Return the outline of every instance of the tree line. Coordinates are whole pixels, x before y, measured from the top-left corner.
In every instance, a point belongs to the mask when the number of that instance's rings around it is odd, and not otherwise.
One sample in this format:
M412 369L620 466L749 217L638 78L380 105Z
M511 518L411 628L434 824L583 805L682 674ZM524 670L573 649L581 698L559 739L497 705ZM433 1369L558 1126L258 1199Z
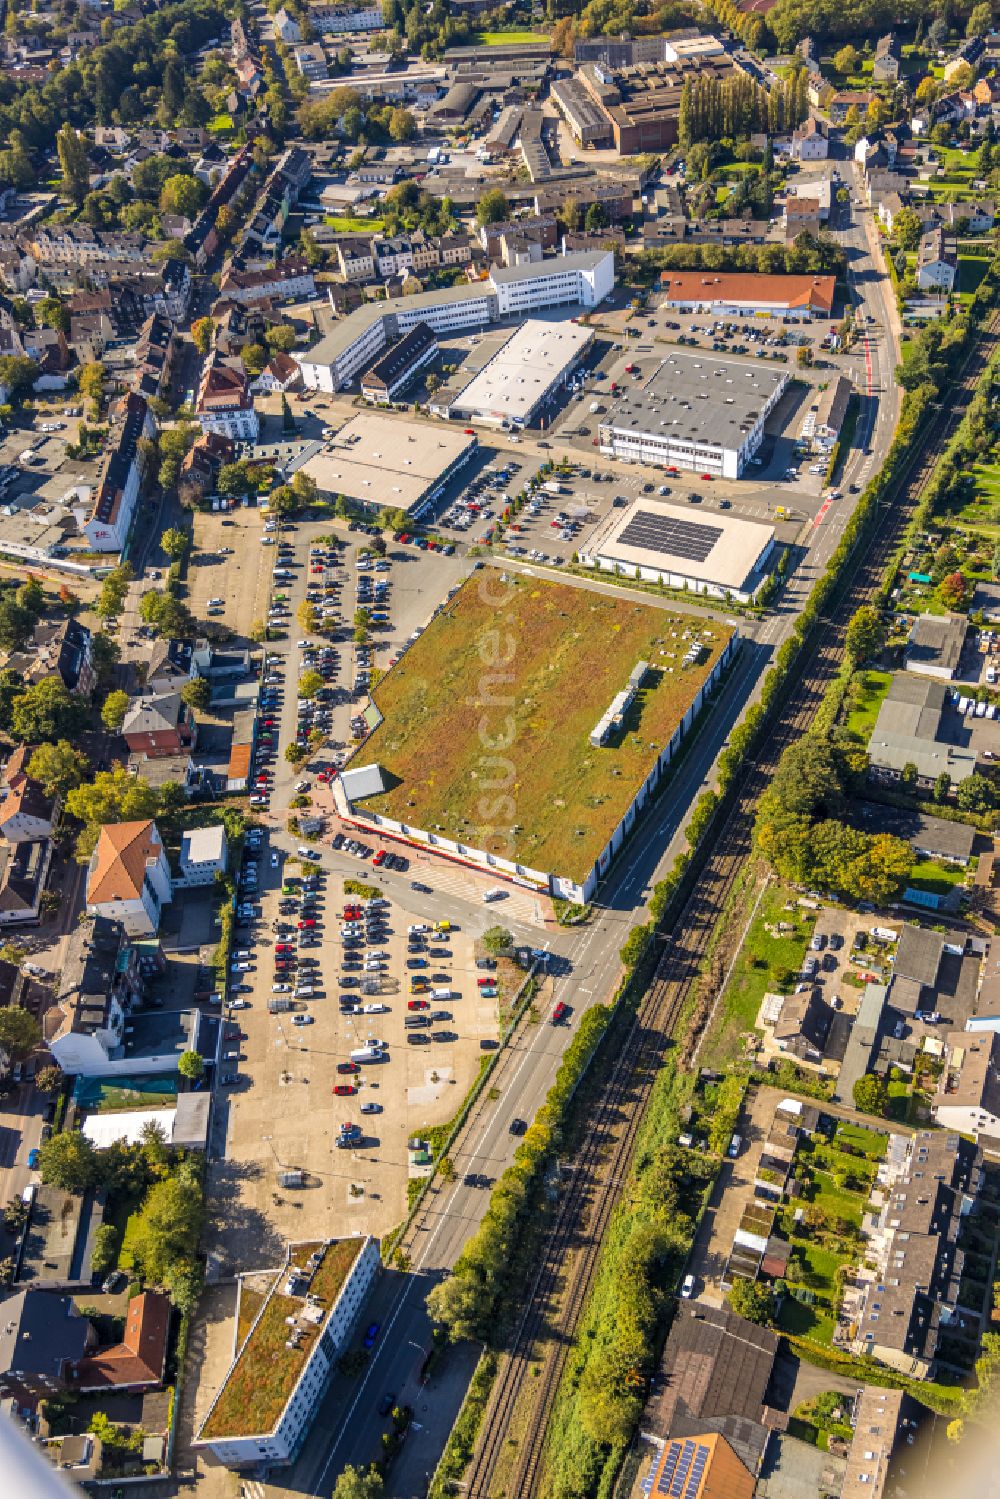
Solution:
M680 145L685 149L694 142L741 138L760 133L787 131L799 124L808 113L806 71L800 67L781 85L768 90L740 70L721 80L702 76L686 78L682 88L679 110L678 133Z

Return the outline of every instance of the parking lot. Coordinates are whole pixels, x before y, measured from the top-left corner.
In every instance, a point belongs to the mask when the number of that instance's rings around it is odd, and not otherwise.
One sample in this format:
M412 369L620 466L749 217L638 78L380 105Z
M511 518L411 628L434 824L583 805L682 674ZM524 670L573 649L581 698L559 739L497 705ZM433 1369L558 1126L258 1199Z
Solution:
M188 566L186 603L197 620L212 620L231 629L240 642L248 643L254 623L266 617L270 580L272 553L260 544L264 535L265 512L253 507L239 507L232 512L195 512L194 545Z
M302 1234L303 1212L333 1214L342 1231L383 1233L406 1213L406 1182L430 1163L417 1144L421 1131L450 1119L477 1074L483 1042L497 1038L496 1000L490 970L476 966L474 936L439 917L440 931L408 914L402 903L345 896L342 881L317 869L315 859L285 858L262 838L252 857L261 894L243 887L232 960L231 992L221 1064L227 1159L218 1168L231 1199L222 1215L219 1248L242 1259L248 1247L240 1242L247 1223L261 1217L280 1237Z

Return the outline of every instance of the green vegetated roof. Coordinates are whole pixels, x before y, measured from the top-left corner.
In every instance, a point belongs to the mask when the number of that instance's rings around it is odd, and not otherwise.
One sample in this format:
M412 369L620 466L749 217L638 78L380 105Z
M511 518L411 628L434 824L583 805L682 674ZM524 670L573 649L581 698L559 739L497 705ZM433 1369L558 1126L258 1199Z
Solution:
M509 859L533 869L581 881L586 877L733 635L730 627L702 616L686 615L579 586L482 571L472 576L377 687L373 697L384 719L365 744L364 759L382 766L389 789L360 803L363 809ZM640 660L652 668L626 717L623 733L601 748L591 747L589 736ZM681 664L695 642L704 647L697 665Z
M285 1318L301 1316L305 1297L286 1295L289 1271L283 1269L258 1318L248 1334L202 1428L199 1439L208 1440L267 1434L274 1428L291 1395L345 1281L366 1240L361 1237L331 1241L309 1287L309 1295L322 1304L323 1318L315 1323L298 1323L305 1329L297 1347L286 1347L292 1329ZM311 1254L323 1247L323 1241L292 1245L289 1267L304 1268Z

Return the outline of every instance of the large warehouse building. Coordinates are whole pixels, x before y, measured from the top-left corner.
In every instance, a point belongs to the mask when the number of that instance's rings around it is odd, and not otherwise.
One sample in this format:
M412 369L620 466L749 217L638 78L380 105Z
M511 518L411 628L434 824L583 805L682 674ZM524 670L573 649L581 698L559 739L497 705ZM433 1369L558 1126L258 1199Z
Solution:
M460 393L440 408L431 407L452 418L515 428L530 425L542 412L545 405L565 382L593 341L593 331L572 321L553 323L530 319L514 332L498 351Z
M742 316L764 314L792 317L801 320L832 317L836 277L829 275L799 275L748 273L717 273L703 270L687 271L668 270L662 273L660 306L688 311L709 310L720 315Z
M361 307L337 323L328 335L297 359L306 389L331 392L347 389L360 373L368 369L391 341L409 332L423 321L434 334L446 336L509 318L522 318L536 311L558 306L595 307L615 288L614 252L603 250L570 253L512 267L492 267L488 279L478 284L442 288L387 302L380 302Z
M764 580L766 564L776 544L773 527L716 514L695 517L681 507L650 499L639 499L623 512L613 510L603 528L597 529L580 558L588 566L660 583L666 586L749 603Z
M308 459L301 469L315 480L320 492L412 513L439 494L453 474L469 460L478 446L474 436L410 420L365 411L352 418L320 452Z
M738 479L763 438L765 419L781 397L789 378L786 368L757 361L728 359L705 351L677 350L665 358L644 384L620 398L599 425L599 442L601 453L621 461L655 465L665 469L688 470L731 479Z

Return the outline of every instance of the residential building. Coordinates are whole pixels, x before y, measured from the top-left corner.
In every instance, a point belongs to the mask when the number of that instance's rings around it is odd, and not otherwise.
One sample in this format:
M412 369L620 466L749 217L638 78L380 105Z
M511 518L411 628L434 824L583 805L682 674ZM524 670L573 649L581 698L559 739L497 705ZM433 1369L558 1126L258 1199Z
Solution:
M179 861L180 873L179 882L186 886L214 884L216 877L226 873L228 862L228 846L225 828L219 823L188 830L183 833Z
M880 38L876 46L873 64L873 78L876 83L896 83L899 77L902 54L900 44L895 34L890 32Z
M753 1499L756 1477L741 1460L727 1440L717 1433L697 1433L687 1438L674 1438L666 1442L653 1468L650 1478L652 1493L684 1495L684 1499Z
M912 1378L932 1378L937 1365L939 1340L962 1335L977 1343L980 1330L980 1312L963 1306L960 1297L964 1274L964 1253L958 1243L960 1226L975 1210L982 1181L982 1150L957 1134L941 1130L891 1136L888 1152L878 1171L879 1203L868 1220L865 1259L875 1266L872 1277L858 1278L850 1292L852 1310L850 1347L855 1354L866 1354Z
M87 915L101 916L119 921L128 935L153 935L158 931L162 906L172 899L170 869L159 833L154 822L147 820L103 825L88 867L86 894Z
M303 258L287 258L266 269L258 270L238 270L231 267L224 272L220 285L221 296L243 304L272 299L279 300L307 299L315 296L315 283L312 269Z
M94 551L119 553L123 550L131 528L144 470L144 461L140 444L142 438L151 438L157 429L146 399L133 391L125 398L124 419L112 425L100 466L90 515L82 530Z
M974 36L966 39L946 63L944 69L944 81L949 84L967 65L975 75L986 52L986 40L980 36Z
M792 155L801 162L827 160L829 153L829 140L825 122L813 116L809 116L794 132L792 138Z
M375 272L375 261L372 241L360 239L356 240L338 242L336 247L338 263L341 275L348 281L363 282L373 279Z
M61 621L40 620L36 625L30 642L22 650L10 652L4 662L5 667L16 670L25 683L34 684L56 673L68 691L88 697L97 681L92 655L92 633L85 625L72 618Z
M331 34L335 35L382 30L384 26L383 12L380 6L371 4L358 6L316 3L308 5L308 16L314 30L321 35Z
M208 1446L223 1465L235 1469L284 1466L293 1461L313 1421L332 1372L357 1325L381 1264L377 1244L370 1236L290 1245L284 1262L262 1304L257 1306L245 1336L236 1339L234 1360L196 1436L197 1446ZM246 1292L242 1284L236 1322L242 1327L241 1306Z
M948 774L953 788L977 771L977 757L974 750L951 742L942 731L942 721L948 708L945 683L906 673L896 673L880 709L868 746L870 773L875 779L892 783L898 780L907 766L916 766L918 788L930 790L940 774Z
M0 927L28 926L37 925L40 918L42 896L44 892L52 857L52 843L50 838L14 843L0 842Z
M284 393L299 380L299 367L293 358L281 350L271 357L261 374L253 383L253 390L267 394Z
M132 388L147 401L163 396L170 384L176 352L173 324L165 314L156 312L150 315L142 327L135 348L135 363L136 369Z
M371 243L371 249L378 275L383 279L400 273L414 266L414 258L410 240L402 235L391 238L374 238Z
M902 1391L889 1389L875 1385L861 1385L858 1390L853 1413L854 1433L839 1499L882 1499L885 1494L898 1494L905 1486L905 1465L894 1460L903 1458L908 1466L913 1457L914 1432L928 1414L927 1409Z
M935 1122L944 1129L971 1136L995 1150L1000 1146L1000 1033L986 1030L951 1032L945 1040L945 1066L939 1078L932 1109Z
M951 293L954 288L958 269L958 261L956 249L946 241L944 228L938 227L929 230L922 235L918 248L917 257L916 278L918 289L925 291Z
M179 691L173 690L165 693L145 693L131 700L125 715L121 733L132 753L142 753L151 759L190 751L196 742L196 727L192 710L183 700Z
M850 379L843 375L835 375L819 393L811 413L810 436L813 448L824 455L829 455L837 444L854 391Z
M439 346L435 335L426 323L419 322L412 330L391 346L361 378L361 393L372 404L389 405L396 401L424 366L433 361L437 354Z
M55 1396L73 1387L73 1369L96 1342L93 1326L78 1310L71 1297L29 1288L9 1295L3 1304L3 1315L0 1319L0 1396L17 1400L18 1404L34 1409L39 1400Z
M198 437L181 463L181 483L196 483L203 493L213 488L220 466L232 461L235 449L232 438L216 431L208 431Z
M30 747L22 744L17 747L6 763L0 783L0 837L10 845L47 839L52 833L56 809L55 801L46 795L41 785L28 775L26 766L32 752Z
M236 442L255 442L259 432L259 420L255 411L247 377L243 369L226 363L216 354L207 359L199 385L195 406L195 415L205 433L217 433Z
M298 23L288 11L282 6L275 15L273 24L275 33L287 46L302 41L302 32Z
M969 622L967 616L955 614L940 616L926 614L918 616L911 627L906 645L905 664L907 672L947 681L953 679L959 670L968 632Z
M301 44L294 47L293 56L297 69L302 76L311 81L328 78L328 69L325 51L321 43Z
M824 1054L835 1012L818 989L810 986L803 993L787 996L783 1000L779 1017L773 1028L774 1041L778 1050L793 1056L800 1062L813 1066L822 1066Z
M79 1360L72 1373L72 1387L81 1392L113 1391L122 1393L156 1389L162 1387L166 1366L171 1318L171 1301L162 1291L148 1290L131 1298L126 1309L124 1330L120 1343L100 1348Z

